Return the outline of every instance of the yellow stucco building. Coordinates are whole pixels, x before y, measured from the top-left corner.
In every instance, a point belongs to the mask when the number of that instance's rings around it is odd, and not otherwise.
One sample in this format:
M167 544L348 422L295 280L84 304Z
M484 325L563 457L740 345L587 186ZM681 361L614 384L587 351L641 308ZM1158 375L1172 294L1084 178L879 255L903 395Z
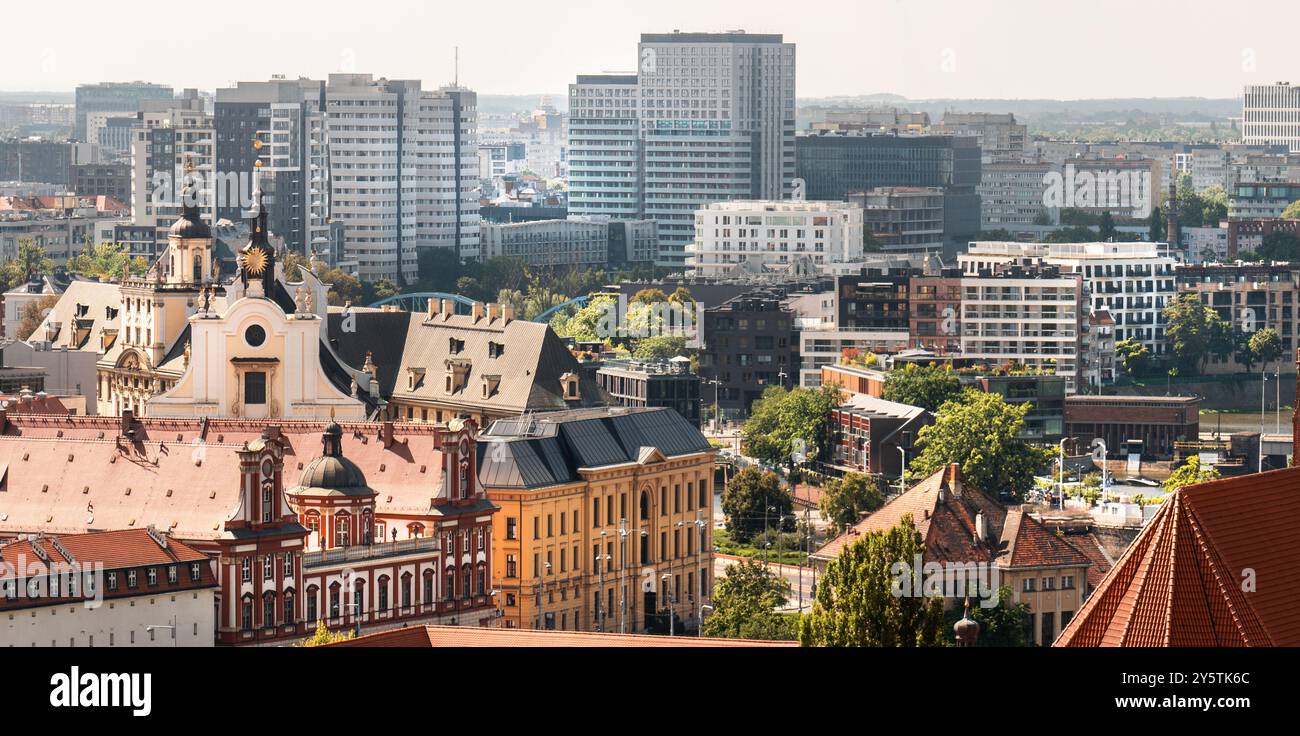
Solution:
M637 633L649 631L681 633L698 626L702 607L710 602L712 586L712 472L715 452L697 429L671 409L634 409L619 407L558 412L497 421L479 439L480 479L490 500L500 507L493 528L493 577L505 627Z

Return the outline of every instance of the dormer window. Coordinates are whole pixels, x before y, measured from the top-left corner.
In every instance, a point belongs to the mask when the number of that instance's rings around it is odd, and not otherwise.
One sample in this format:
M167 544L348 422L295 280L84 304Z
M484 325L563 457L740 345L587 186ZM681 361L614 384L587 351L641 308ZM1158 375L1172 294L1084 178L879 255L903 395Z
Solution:
M483 375L482 394L484 399L489 398L497 392L501 379L501 375Z
M560 377L564 399L569 402L580 399L578 376L573 373L566 373Z
M465 345L464 341L453 337L454 338L449 338L449 353L453 355L457 355L463 352Z
M448 361L445 363L446 371L446 391L448 394L457 392L465 388L470 369L470 363L466 361Z
M425 370L423 367L408 367L408 390L414 390L420 386L424 380Z
M489 341L488 346L488 350L489 358L495 359L503 356L505 345L494 341Z

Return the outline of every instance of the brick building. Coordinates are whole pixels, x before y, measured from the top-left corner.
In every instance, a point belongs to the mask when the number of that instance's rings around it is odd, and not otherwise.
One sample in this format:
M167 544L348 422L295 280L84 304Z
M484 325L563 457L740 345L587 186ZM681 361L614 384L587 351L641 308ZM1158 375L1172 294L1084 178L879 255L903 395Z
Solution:
M1175 454L1174 443L1183 440L1196 440L1199 436L1199 398L1195 397L1072 395L1065 399L1065 436L1075 438L1086 448L1095 437L1103 440L1110 455L1121 453L1127 442L1134 440L1142 442L1142 455L1165 459Z

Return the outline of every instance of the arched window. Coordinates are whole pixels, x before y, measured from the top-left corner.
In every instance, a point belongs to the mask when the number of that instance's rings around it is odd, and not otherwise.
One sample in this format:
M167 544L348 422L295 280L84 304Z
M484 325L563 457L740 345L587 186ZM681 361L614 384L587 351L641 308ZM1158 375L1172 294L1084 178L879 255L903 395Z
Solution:
M470 597L472 590L472 572L470 564L465 564L462 568L462 586L461 595L464 599Z
M372 521L372 515L368 510L363 513L361 521L365 544L371 544L377 542L381 543L384 541L381 530L378 534L378 539L375 539L372 533L376 529Z
M433 570L426 570L423 575L423 603L427 605L434 603L435 591L435 574Z
M475 590L477 595L484 595L487 591L487 586L486 563L480 562L477 567L476 584L476 588Z
M276 598L274 592L268 591L263 594L263 619L262 624L264 628L274 628L276 619Z
M413 576L408 571L402 575L401 582L399 604L403 611L407 610L412 606L413 602L412 588L413 584Z
M424 534L425 528L422 524L416 523L408 524L408 537L413 538L422 538Z
M318 600L320 593L319 586L313 585L307 589L307 597L305 601L306 607L305 615L307 622L313 624L317 621L318 615Z
M378 577L377 586L377 607L379 612L386 612L389 607L389 588L390 578L385 575Z
M650 515L650 499L648 490L643 490L640 500L640 519L644 520L648 520Z
M444 594L443 599L449 601L455 598L455 567L448 567L445 572L444 587Z
M251 593L246 593L241 600L241 619L240 623L242 631L252 631L253 627L253 597Z
M350 518L347 513L341 512L335 518L335 547L345 547L350 545L349 539L350 531Z
M359 617L363 616L366 610L365 605L365 582L359 579L354 582L353 601L353 614Z
M338 620L341 616L341 585L337 582L330 584L329 593L329 616L331 620Z
M282 621L286 624L292 624L296 622L295 609L294 611L295 599L294 589L290 588L285 590L283 597L283 604Z

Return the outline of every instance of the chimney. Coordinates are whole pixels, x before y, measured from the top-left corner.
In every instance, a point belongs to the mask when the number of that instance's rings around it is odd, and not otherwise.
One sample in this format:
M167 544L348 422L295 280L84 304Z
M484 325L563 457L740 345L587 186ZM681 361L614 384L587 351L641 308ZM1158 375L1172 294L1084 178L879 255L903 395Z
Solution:
M381 434L382 443L385 448L388 448L392 446L394 442L394 423L391 421L384 421L382 425Z
M133 409L123 409L120 418L120 432L122 436L133 437L135 420Z
M454 303L449 299L441 299L441 313L445 320L454 314Z
M486 314L488 323L491 324L499 315L499 306L494 303L488 303L486 306Z
M982 510L976 513L975 522L975 533L977 541L982 543L987 542L988 531L987 526L987 520Z
M484 304L481 302L475 301L471 308L471 313L472 319L476 324L484 315Z
M515 319L515 307L511 304L508 303L501 305L501 314L503 321L503 326L509 323Z
M956 463L951 463L945 472L943 484L952 491L954 496L960 496L961 492L961 471L960 464Z
M427 302L426 308L427 312L427 318L431 319L437 314L440 307L440 301L436 299L430 298Z

